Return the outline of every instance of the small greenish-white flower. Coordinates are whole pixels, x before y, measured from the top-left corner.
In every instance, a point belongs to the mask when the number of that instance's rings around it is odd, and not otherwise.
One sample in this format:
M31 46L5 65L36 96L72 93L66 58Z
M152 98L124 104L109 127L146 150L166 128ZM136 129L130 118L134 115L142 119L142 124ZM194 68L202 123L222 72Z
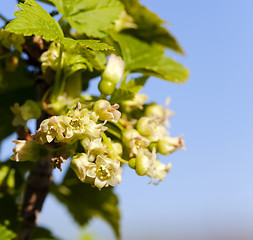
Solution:
M170 170L171 166L171 164L166 165L162 164L159 160L157 160L156 152L155 148L153 148L152 153L148 151L145 148L142 152L141 150L140 153L137 157L138 158L134 159L133 163L130 167L133 165L137 174L141 176L146 175L150 177L151 177L151 179L150 184L155 178L158 182L162 181Z
M173 116L173 112L165 107L157 104L155 103L151 103L153 104L148 105L145 110L145 115L149 117L155 117L155 118L163 120L164 119L169 118Z
M119 32L120 31L125 29L129 29L131 28L136 29L138 26L134 23L134 19L129 15L127 13L124 9L121 13L120 17L115 23L115 30Z
M54 116L49 119L44 120L41 124L39 129L37 131L35 138L36 141L41 144L45 144L47 142L49 143L52 142L55 138L55 142L63 142L65 138L66 133L66 129L67 125L71 120L71 118L67 118L67 117L62 118L61 116Z
M143 106L147 100L148 98L148 96L144 94L135 94L135 96L133 100L127 100L122 102L122 106L125 112L129 113L130 112L137 109L143 110Z
M132 158L133 154L137 154L139 150L147 147L150 143L150 141L144 137L140 135L140 134L137 130L133 129L128 129L122 132L122 141L126 147L131 149L130 154L130 158L131 156Z
M34 141L16 140L12 141L17 144L16 145L13 149L14 154L9 158L12 160L14 160L18 162L25 161L36 161L39 159L40 153L40 145L39 145Z
M88 158L87 154L83 153L79 153L74 156L73 157L70 163L70 167L74 170L79 179L83 182L85 182L86 176L90 170L91 171L93 172L93 170L96 166L96 164L89 161Z
M168 110L168 106L170 102L170 98L167 98L166 101L165 106L162 106L158 104L154 103L149 104L145 109L145 116L153 118L155 118L161 122L163 124L167 126L169 126L168 118L171 118L174 114L169 108Z
M169 171L170 171L171 167L171 163L169 163L166 165L161 163L160 161L156 160L155 163L155 167L153 173L153 178L159 181L159 182L163 180L166 176Z
M113 83L116 84L122 79L124 71L125 65L125 64L121 57L111 54L108 60L105 70L102 74L102 81L105 80Z
M98 155L96 159L96 166L91 175L91 172L87 173L87 174L90 178L94 178L94 186L98 187L100 189L104 187L113 186L121 182L121 177L122 169L120 166L120 162L118 161L114 161L109 158L103 158L102 156Z
M93 121L88 121L90 122L86 125L85 130L85 135L89 136L91 138L101 138L101 133L107 130L107 126L106 128L103 124L97 124Z
M79 153L72 158L71 163L70 165L77 175L79 179L83 182L91 183L93 185L99 188L100 189L104 187L113 186L121 182L121 174L122 170L120 166L120 162L118 161L112 161L111 159L103 157L99 155L97 157L95 163L88 160L88 156L84 153Z
M167 155L172 153L177 150L182 149L184 149L184 141L182 140L182 136L178 137L175 137L165 136L160 139L159 139L157 143L158 151L159 153L163 155Z
M100 120L105 121L117 122L121 115L121 113L117 110L119 107L118 103L111 106L111 105L108 101L104 100L101 99L94 103L93 109L96 114L98 115Z
M95 161L96 156L99 155L103 155L105 154L107 150L107 145L102 142L102 138L92 139L91 139L87 137L81 141L81 143L85 150L88 156L88 160L91 161Z
M146 117L141 117L138 121L136 127L138 131L142 136L146 136L146 137L154 135L158 125L159 125L159 121L158 123L154 118Z

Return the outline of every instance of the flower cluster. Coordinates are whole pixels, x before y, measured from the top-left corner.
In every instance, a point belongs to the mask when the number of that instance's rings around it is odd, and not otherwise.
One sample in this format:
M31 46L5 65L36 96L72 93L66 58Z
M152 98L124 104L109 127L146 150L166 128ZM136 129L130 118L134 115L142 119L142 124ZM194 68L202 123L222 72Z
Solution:
M146 105L144 104L148 97L143 94L137 94L133 100L124 101L122 104L122 108L128 113L123 115L121 121L124 126L125 124L125 129L122 133L122 141L126 149L125 151L126 155L129 159L129 166L135 169L136 173L139 175L146 175L158 181L162 181L171 168L170 162L166 165L160 162L157 158L157 153L164 155L170 154L177 150L184 148L184 141L182 140L182 136L178 137L171 137L166 127L168 126L168 120L173 114L167 107L167 103L165 107L153 103Z
M121 181L121 171L120 162L118 159L122 153L122 148L120 144L112 141L110 138L102 134L108 129L105 125L106 121L116 123L122 114L118 111L119 105L117 104L111 105L107 100L99 100L95 102L87 105L78 103L76 107L68 112L64 115L56 116L46 119L42 121L39 128L34 136L34 141L14 141L17 145L14 149L14 154L11 158L12 160L21 161L29 160L33 162L36 157L40 156L36 150L30 151L29 152L30 146L36 146L54 142L60 144L59 151L61 156L52 159L53 161L57 160L56 165L59 169L62 166L58 166L61 162L65 162L64 158L72 156L71 166L74 170L81 181L89 182L100 189L105 186L113 186ZM83 147L83 152L76 153L76 142L80 142ZM102 136L107 139L104 141Z
M173 114L166 106L164 107L154 103L146 104L147 96L143 94L136 94L134 99L121 102L121 106L118 104L111 105L109 101L102 99L88 102L87 101L80 102L65 114L51 117L42 121L39 128L34 136L34 141L15 141L17 144L14 150L14 155L10 158L17 161L23 161L28 160L33 161L38 158L38 145L49 144L53 142L57 143L60 147L52 161L55 166L61 169L61 163L66 162L67 158L72 157L70 165L80 180L95 186L100 189L103 187L114 186L121 181L121 163L125 163L135 170L137 174L141 176L146 175L151 177L151 183L153 180L162 181L170 170L171 164L166 165L160 162L157 158L157 153L164 155L168 155L184 147L184 142L181 137L171 137L167 130L168 120ZM36 148L32 151L28 151L33 144ZM82 151L77 149L77 145L82 146Z

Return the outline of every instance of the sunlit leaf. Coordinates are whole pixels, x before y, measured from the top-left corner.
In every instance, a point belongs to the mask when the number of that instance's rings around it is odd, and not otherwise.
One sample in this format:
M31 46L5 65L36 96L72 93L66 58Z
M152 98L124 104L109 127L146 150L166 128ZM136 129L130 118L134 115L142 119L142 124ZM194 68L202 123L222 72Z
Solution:
M63 38L63 32L60 26L57 21L53 18L34 0L25 0L25 3L19 3L18 6L22 11L16 11L14 15L18 18L13 19L5 28L7 31L19 34L23 34L25 36L29 36L33 35L42 36L45 40L52 41L58 39Z
M5 226L4 225L0 225L0 235L2 240L12 240L15 236L16 238L16 234L10 230Z
M79 32L84 33L88 36L99 37L103 37L106 35L106 31L114 26L115 21L118 19L123 9L122 3L118 0L88 0L84 1L76 0L68 1L70 0L51 0L57 8L59 12L63 14L63 17L67 19L72 27Z
M141 5L138 0L120 0L125 5L127 13L133 17L134 21L138 27L135 29L128 30L128 32L132 34L149 42L156 42L177 52L182 53L184 52L172 34L163 26L165 22L161 19L154 13L149 10L144 6Z
M186 69L180 64L174 61L173 59L165 57L163 48L155 44L150 44L132 36L128 34L118 33L111 33L113 38L120 46L122 54L124 60L126 65L125 70L129 72L137 72L153 76L160 78L177 83L184 82L188 77L188 70Z

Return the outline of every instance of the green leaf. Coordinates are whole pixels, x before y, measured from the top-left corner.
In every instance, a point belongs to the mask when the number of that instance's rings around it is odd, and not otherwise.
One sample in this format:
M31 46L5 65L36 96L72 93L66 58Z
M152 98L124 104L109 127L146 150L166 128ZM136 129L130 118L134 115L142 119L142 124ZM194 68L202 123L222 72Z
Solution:
M9 175L4 177L6 179L2 179L0 189L0 224L4 224L5 222L9 222L8 228L16 232L18 228L20 218L19 214L21 201L22 197L21 196L24 190L27 176L26 174L28 170L30 170L31 166L31 162L23 162L17 163L13 161L9 160L4 162L0 162L0 169L8 169ZM11 178L11 185L9 185L9 178ZM2 239L1 236L0 234L0 239ZM4 176L2 170L1 171Z
M65 38L60 42L63 44L67 47L74 48L78 47L82 48L83 47L91 49L97 51L113 50L113 47L112 47L105 43L102 43L98 40L76 40L69 38Z
M68 1L70 0L51 0L55 5L60 13L62 13L64 18L66 18L72 27L79 32L84 33L88 36L97 37L101 38L107 35L106 32L113 27L115 22L119 17L123 9L122 3L118 0L88 0L84 1L76 0Z
M161 19L154 13L149 10L144 6L141 5L138 0L120 0L125 6L127 13L134 18L134 22L138 25L138 29L133 29L126 31L132 34L149 42L156 42L177 52L182 53L184 52L176 40L167 29L163 27L164 21Z
M143 76L136 79L130 79L127 83L125 79L121 84L119 88L115 89L110 99L111 104L115 103L119 103L126 100L132 100L137 92L139 92L143 86L146 82L148 78L148 76Z
M67 207L69 211L75 220L81 225L87 224L89 220L93 217L100 217L110 224L114 231L117 237L120 237L119 224L120 215L118 207L118 199L116 195L112 192L112 188L103 188L100 192L98 189L94 188L87 184L81 182L76 176L73 170L69 168L69 170L63 181L61 185L53 185L51 189L56 198Z
M0 226L0 235L2 240L11 240L16 237L16 234L10 230L5 227L7 226L1 225Z
M16 11L14 15L17 17L10 22L5 28L5 30L13 33L22 34L25 36L32 36L30 35L42 36L44 40L51 41L59 39L64 38L63 32L60 26L57 21L53 18L34 0L25 0L25 3L19 3L18 6L22 11Z
M33 232L32 237L31 239L36 240L59 240L59 238L56 238L51 232L51 231L45 228L41 227L36 227Z
M139 92L146 82L149 77L147 76L143 76L135 79L130 79L128 82L124 81L121 83L120 88L123 89L131 89L132 92L135 93Z
M117 90L116 88L111 96L110 101L112 104L117 103L119 103L125 100L132 100L134 98L135 94L135 93L129 90L125 89L117 88Z
M164 56L164 49L156 44L150 44L132 36L128 34L118 33L111 32L111 35L113 38L120 46L123 58L125 62L125 71L132 72L137 72L142 73L145 75L149 75L153 76L173 82L178 83L184 82L188 77L188 70L186 69L180 64L176 62L172 59Z

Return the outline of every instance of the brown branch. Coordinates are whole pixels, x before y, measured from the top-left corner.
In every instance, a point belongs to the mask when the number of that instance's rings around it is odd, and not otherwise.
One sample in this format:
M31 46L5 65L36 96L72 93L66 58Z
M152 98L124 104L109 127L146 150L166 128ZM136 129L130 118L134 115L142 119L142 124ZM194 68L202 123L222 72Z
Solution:
M21 215L23 219L20 231L17 240L30 240L33 230L36 225L38 216L41 211L44 201L49 191L50 185L52 178L52 167L51 160L52 156L50 155L45 158L39 159L34 165L30 173L27 183Z
M40 159L36 162L34 164L31 170L28 178L24 196L23 204L21 212L22 221L20 229L16 240L27 240L31 239L32 233L37 223L38 216L41 212L44 201L49 191L50 186L52 179L52 163L51 159L55 156L53 154L49 154L49 155L45 157ZM48 87L47 83L44 80L38 79L36 81L36 94L37 100L41 100ZM37 129L41 122L49 116L44 112L40 118L37 123Z

